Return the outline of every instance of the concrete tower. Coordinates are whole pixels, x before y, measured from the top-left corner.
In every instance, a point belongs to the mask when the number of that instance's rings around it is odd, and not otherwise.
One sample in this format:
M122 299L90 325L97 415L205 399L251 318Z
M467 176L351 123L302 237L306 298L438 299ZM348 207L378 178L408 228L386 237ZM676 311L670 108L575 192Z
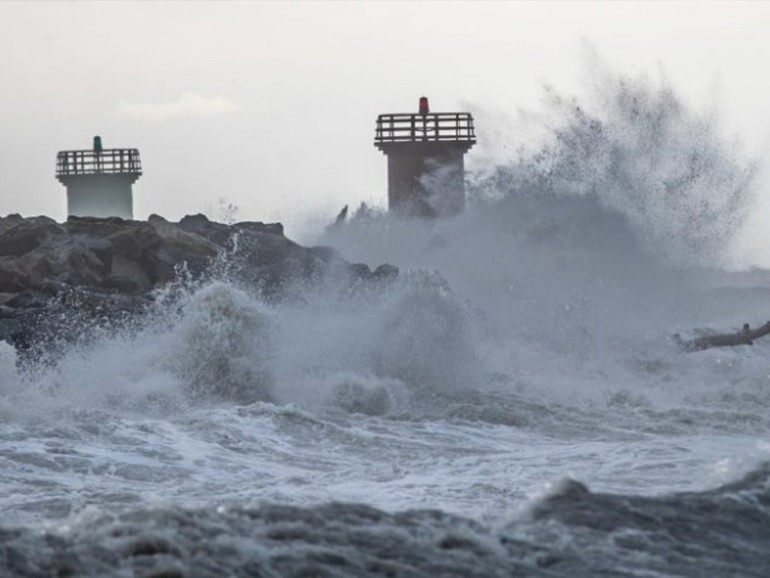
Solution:
M92 150L61 151L57 155L56 177L67 189L68 216L115 217L126 219L133 219L133 202L132 185L142 174L138 149L103 149L100 136L95 136Z
M465 203L464 176L464 155L476 142L472 116L468 113L430 113L427 97L420 97L418 113L383 114L378 116L374 145L388 156L388 197L390 210L403 215L425 217L453 216L463 210Z

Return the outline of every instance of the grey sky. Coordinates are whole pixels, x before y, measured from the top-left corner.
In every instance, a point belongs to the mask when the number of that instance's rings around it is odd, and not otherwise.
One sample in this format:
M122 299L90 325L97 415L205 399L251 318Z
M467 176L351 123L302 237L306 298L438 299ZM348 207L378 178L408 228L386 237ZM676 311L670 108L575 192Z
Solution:
M138 147L146 173L135 186L135 208L138 219L155 212L173 219L194 212L216 213L222 198L238 206L240 219L283 220L290 228L313 214L328 220L346 203L386 204L385 159L371 144L377 113L411 111L422 94L429 96L433 110L469 109L477 114L480 141L489 140L469 154L471 165L504 141L515 147L518 134L508 132L522 109L537 110L544 81L567 93L580 90L584 72L580 56L581 44L588 40L608 63L620 72L657 74L662 66L670 82L697 107L716 101L726 130L741 135L749 151L765 153L770 133L770 3L625 2L621 3L389 2L251 2L56 2L0 2L0 124L0 213L47 214L59 220L65 219L65 190L53 177L56 150L88 148L94 134L102 135L105 147ZM763 200L758 215L770 215Z

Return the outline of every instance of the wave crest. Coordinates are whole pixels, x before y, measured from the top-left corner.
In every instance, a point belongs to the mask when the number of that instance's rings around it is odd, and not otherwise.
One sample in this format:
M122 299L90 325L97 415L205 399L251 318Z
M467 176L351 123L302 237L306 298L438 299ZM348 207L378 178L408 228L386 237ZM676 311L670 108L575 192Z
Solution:
M634 233L647 249L674 265L723 265L727 258L733 237L745 221L757 181L757 162L743 160L736 151L738 143L729 143L722 137L717 117L713 112L700 114L690 109L667 82L654 83L646 77L631 78L610 72L599 63L594 63L597 70L592 92L586 100L559 95L553 88L546 88L547 119L547 142L535 151L523 151L516 160L481 171L472 178L474 195L484 197L532 193L540 195L594 197L605 207L624 216L632 226Z

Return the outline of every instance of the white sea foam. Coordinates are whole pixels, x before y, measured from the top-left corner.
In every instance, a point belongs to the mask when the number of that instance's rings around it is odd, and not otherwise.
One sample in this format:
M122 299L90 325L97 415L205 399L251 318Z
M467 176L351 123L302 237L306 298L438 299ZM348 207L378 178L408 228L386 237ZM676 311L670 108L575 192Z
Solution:
M454 219L428 222L396 219L370 211L324 234L318 241L335 246L347 260L398 265L402 272L394 283L340 295L339 285L297 295L283 303L265 303L254 288L239 286L229 278L183 287L160 299L154 311L134 327L105 332L66 351L52 366L19 368L9 347L0 346L0 444L3 471L0 510L8 521L57 519L95 508L107 512L151 505L240 506L271 502L312 505L333 501L361 502L391 511L432 508L501 524L556 480L569 476L595 490L647 495L708 488L738 475L766 458L770 402L770 343L684 354L671 339L675 331L691 337L699 327L722 331L767 321L770 274L721 271L751 194L751 168L721 145L708 118L692 114L668 91L610 78L607 110L554 99L561 112L550 142L520 159L474 176L468 210Z

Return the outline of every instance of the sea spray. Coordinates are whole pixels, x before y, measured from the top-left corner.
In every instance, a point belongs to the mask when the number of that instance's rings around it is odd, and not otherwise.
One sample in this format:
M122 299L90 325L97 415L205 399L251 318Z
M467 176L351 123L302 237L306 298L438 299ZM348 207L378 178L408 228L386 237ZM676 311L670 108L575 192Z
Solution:
M190 404L271 401L291 403L316 411L333 410L380 414L400 413L410 406L409 398L432 392L442 394L457 389L473 389L486 378L475 352L469 309L455 298L443 279L436 274L417 270L405 273L398 281L342 295L333 281L325 292L318 288L305 294L304 300L288 299L280 303L266 303L257 291L241 289L232 281L206 281L176 285L159 294L153 306L140 318L121 330L118 326L101 327L86 339L61 346L61 355L33 371L6 369L18 383L7 387L10 396L41 396L42 406L75 407L84 405L116 410L128 410L153 403L168 410L171 403L181 410Z
M202 396L211 395L244 403L270 399L273 382L270 363L273 352L274 340L271 335L275 330L270 314L246 293L221 282L215 282L196 291L186 304L178 326L173 329L174 339L169 345L167 364L189 386L191 393Z
M388 261L404 269L419 268L440 272L457 300L467 302L474 333L474 349L498 384L508 383L559 402L646 405L654 399L665 404L671 402L665 383L671 376L666 367L680 367L681 359L671 335L704 326L728 331L748 320L754 324L765 321L767 286L759 274L739 305L728 308L714 291L736 282L718 268L730 265L731 245L745 218L757 186L757 162L742 157L738 148L723 138L716 114L693 112L667 82L615 74L599 63L593 69L589 98L565 97L548 87L542 139L531 148L520 148L513 133L497 145L520 151L514 160L473 163L479 168L468 176L468 209L456 218L430 221L402 218L369 210L354 215L345 226L328 229L318 241L338 248L345 257L370 263ZM712 373L704 378L718 388L735 382L735 377Z
M309 383L327 383L328 376L356 374L367 383L380 383L387 389L389 398L403 400L403 392L407 390L413 395L421 395L431 390L445 393L458 388L474 388L484 377L474 346L471 323L467 307L454 296L440 276L426 271L406 271L396 282L342 300L336 292L315 295L304 303L290 303L277 307L276 312L281 328L278 367L281 391L276 394L279 399L304 405L306 399L318 397L313 390L319 386L305 386ZM404 408L400 400L393 409ZM340 390L328 393L336 398ZM348 380L339 385L348 389Z
M644 98L640 112L664 108L642 123L631 112L565 107L553 140L524 160L476 176L467 212L442 221L399 220L368 210L322 237L350 261L398 265L401 275L382 284L297 286L284 301L242 281L234 273L264 274L244 260L232 268L227 259L248 249L238 240L204 281L169 287L139 321L90 333L34 371L19 371L11 351L0 349L0 538L0 573L23 576L59 575L100 576L119 568L128 574L185 575L478 575L584 576L630 574L766 576L768 563L768 409L770 405L769 343L688 354L678 350L670 335L764 321L770 285L766 272L734 273L703 267L721 263L744 198L731 178L734 156L695 162L694 181L673 188L692 202L654 190L647 202L642 185L656 186L688 171L691 156L668 150L673 168L644 146L656 134L683 139L683 150L703 149L702 132L685 130L693 116L670 95ZM693 233L677 225L657 203L670 206L674 216L693 215ZM703 228L713 208L725 211L726 222ZM575 481L542 498L542 489L565 477ZM702 202L707 182L715 186L714 199ZM623 103L640 89L632 83Z
M565 97L551 87L546 88L546 143L532 150L523 150L516 161L492 166L471 176L471 196L483 197L532 193L543 195L594 197L603 206L624 216L644 248L655 256L677 266L729 266L733 239L744 222L756 191L759 162L741 157L739 144L723 138L716 113L697 113L687 106L665 79L655 82L646 76L630 77L612 72L594 57L592 64L592 80L587 98Z

